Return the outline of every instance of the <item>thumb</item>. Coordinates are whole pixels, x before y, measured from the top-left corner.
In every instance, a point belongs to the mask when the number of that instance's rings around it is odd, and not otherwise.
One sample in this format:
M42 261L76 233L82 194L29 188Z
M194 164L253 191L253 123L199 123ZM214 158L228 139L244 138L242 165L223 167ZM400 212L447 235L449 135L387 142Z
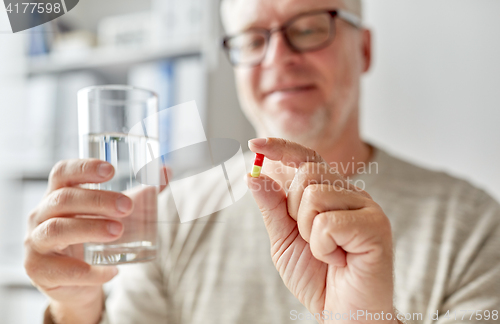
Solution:
M247 184L260 210L272 244L289 236L290 233L294 230L297 225L296 221L289 216L287 208L287 196L280 184L267 175L262 174L256 178L247 173L246 178Z

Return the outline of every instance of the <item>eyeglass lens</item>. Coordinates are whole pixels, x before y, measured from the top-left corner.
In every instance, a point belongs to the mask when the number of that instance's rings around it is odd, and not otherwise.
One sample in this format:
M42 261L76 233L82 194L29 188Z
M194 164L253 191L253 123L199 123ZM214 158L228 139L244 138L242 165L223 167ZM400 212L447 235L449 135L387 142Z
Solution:
M331 15L327 12L301 16L290 22L285 29L285 35L293 49L297 51L304 51L316 49L326 44L332 37L334 32ZM235 64L256 64L264 58L268 44L268 37L266 31L256 30L251 30L237 36L230 38L226 45L228 49L231 61Z

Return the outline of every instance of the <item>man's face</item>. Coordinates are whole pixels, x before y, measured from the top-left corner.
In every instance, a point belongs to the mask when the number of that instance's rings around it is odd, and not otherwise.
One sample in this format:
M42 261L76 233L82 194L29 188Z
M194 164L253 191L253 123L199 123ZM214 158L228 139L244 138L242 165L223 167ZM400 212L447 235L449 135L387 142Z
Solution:
M271 37L265 58L259 65L251 67L235 67L235 74L237 87L242 108L256 129L259 136L269 136L284 137L313 147L317 141L327 138L337 138L353 118L357 120L357 108L359 93L359 76L368 68L369 60L366 49L369 39L364 33L340 19L336 18L335 23L336 34L333 42L325 48L313 52L297 53L290 49L281 33L274 33ZM291 18L301 13L321 9L341 9L346 8L341 0L227 0L223 12L226 31L230 35L255 27L269 29L281 26Z

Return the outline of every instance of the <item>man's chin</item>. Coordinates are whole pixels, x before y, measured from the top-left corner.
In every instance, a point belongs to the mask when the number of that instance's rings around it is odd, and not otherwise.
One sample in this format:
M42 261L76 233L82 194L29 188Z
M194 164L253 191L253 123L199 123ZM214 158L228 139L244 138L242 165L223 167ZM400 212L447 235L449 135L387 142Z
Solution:
M312 146L323 136L326 119L322 114L316 114L307 118L285 118L267 119L267 129L270 136L284 138L308 146Z

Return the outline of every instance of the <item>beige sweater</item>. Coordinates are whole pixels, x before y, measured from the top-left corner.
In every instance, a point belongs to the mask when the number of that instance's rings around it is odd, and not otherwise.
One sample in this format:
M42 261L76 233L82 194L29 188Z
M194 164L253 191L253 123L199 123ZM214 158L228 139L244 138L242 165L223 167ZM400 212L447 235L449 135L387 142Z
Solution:
M161 249L157 260L149 263L121 266L119 275L113 281L101 323L125 324L134 323L161 324L206 324L315 323L314 320L298 320L300 315L305 318L308 311L285 287L271 260L269 239L258 209L251 195L249 191L240 201L216 214L180 225L171 196L167 193L163 194L159 227L161 240ZM391 221L395 251L395 305L402 314L413 313L410 323L433 323L438 310L440 317L437 323L500 323L500 317L495 320L494 311L500 311L500 205L488 195L466 182L443 173L426 170L393 157L377 148L373 159L378 165L378 173L360 175L355 178L365 182L367 191L382 208ZM204 190L212 200L218 194L201 184L196 190ZM470 319L471 313L465 314L462 310L481 310ZM490 313L490 320L485 320L486 310Z

